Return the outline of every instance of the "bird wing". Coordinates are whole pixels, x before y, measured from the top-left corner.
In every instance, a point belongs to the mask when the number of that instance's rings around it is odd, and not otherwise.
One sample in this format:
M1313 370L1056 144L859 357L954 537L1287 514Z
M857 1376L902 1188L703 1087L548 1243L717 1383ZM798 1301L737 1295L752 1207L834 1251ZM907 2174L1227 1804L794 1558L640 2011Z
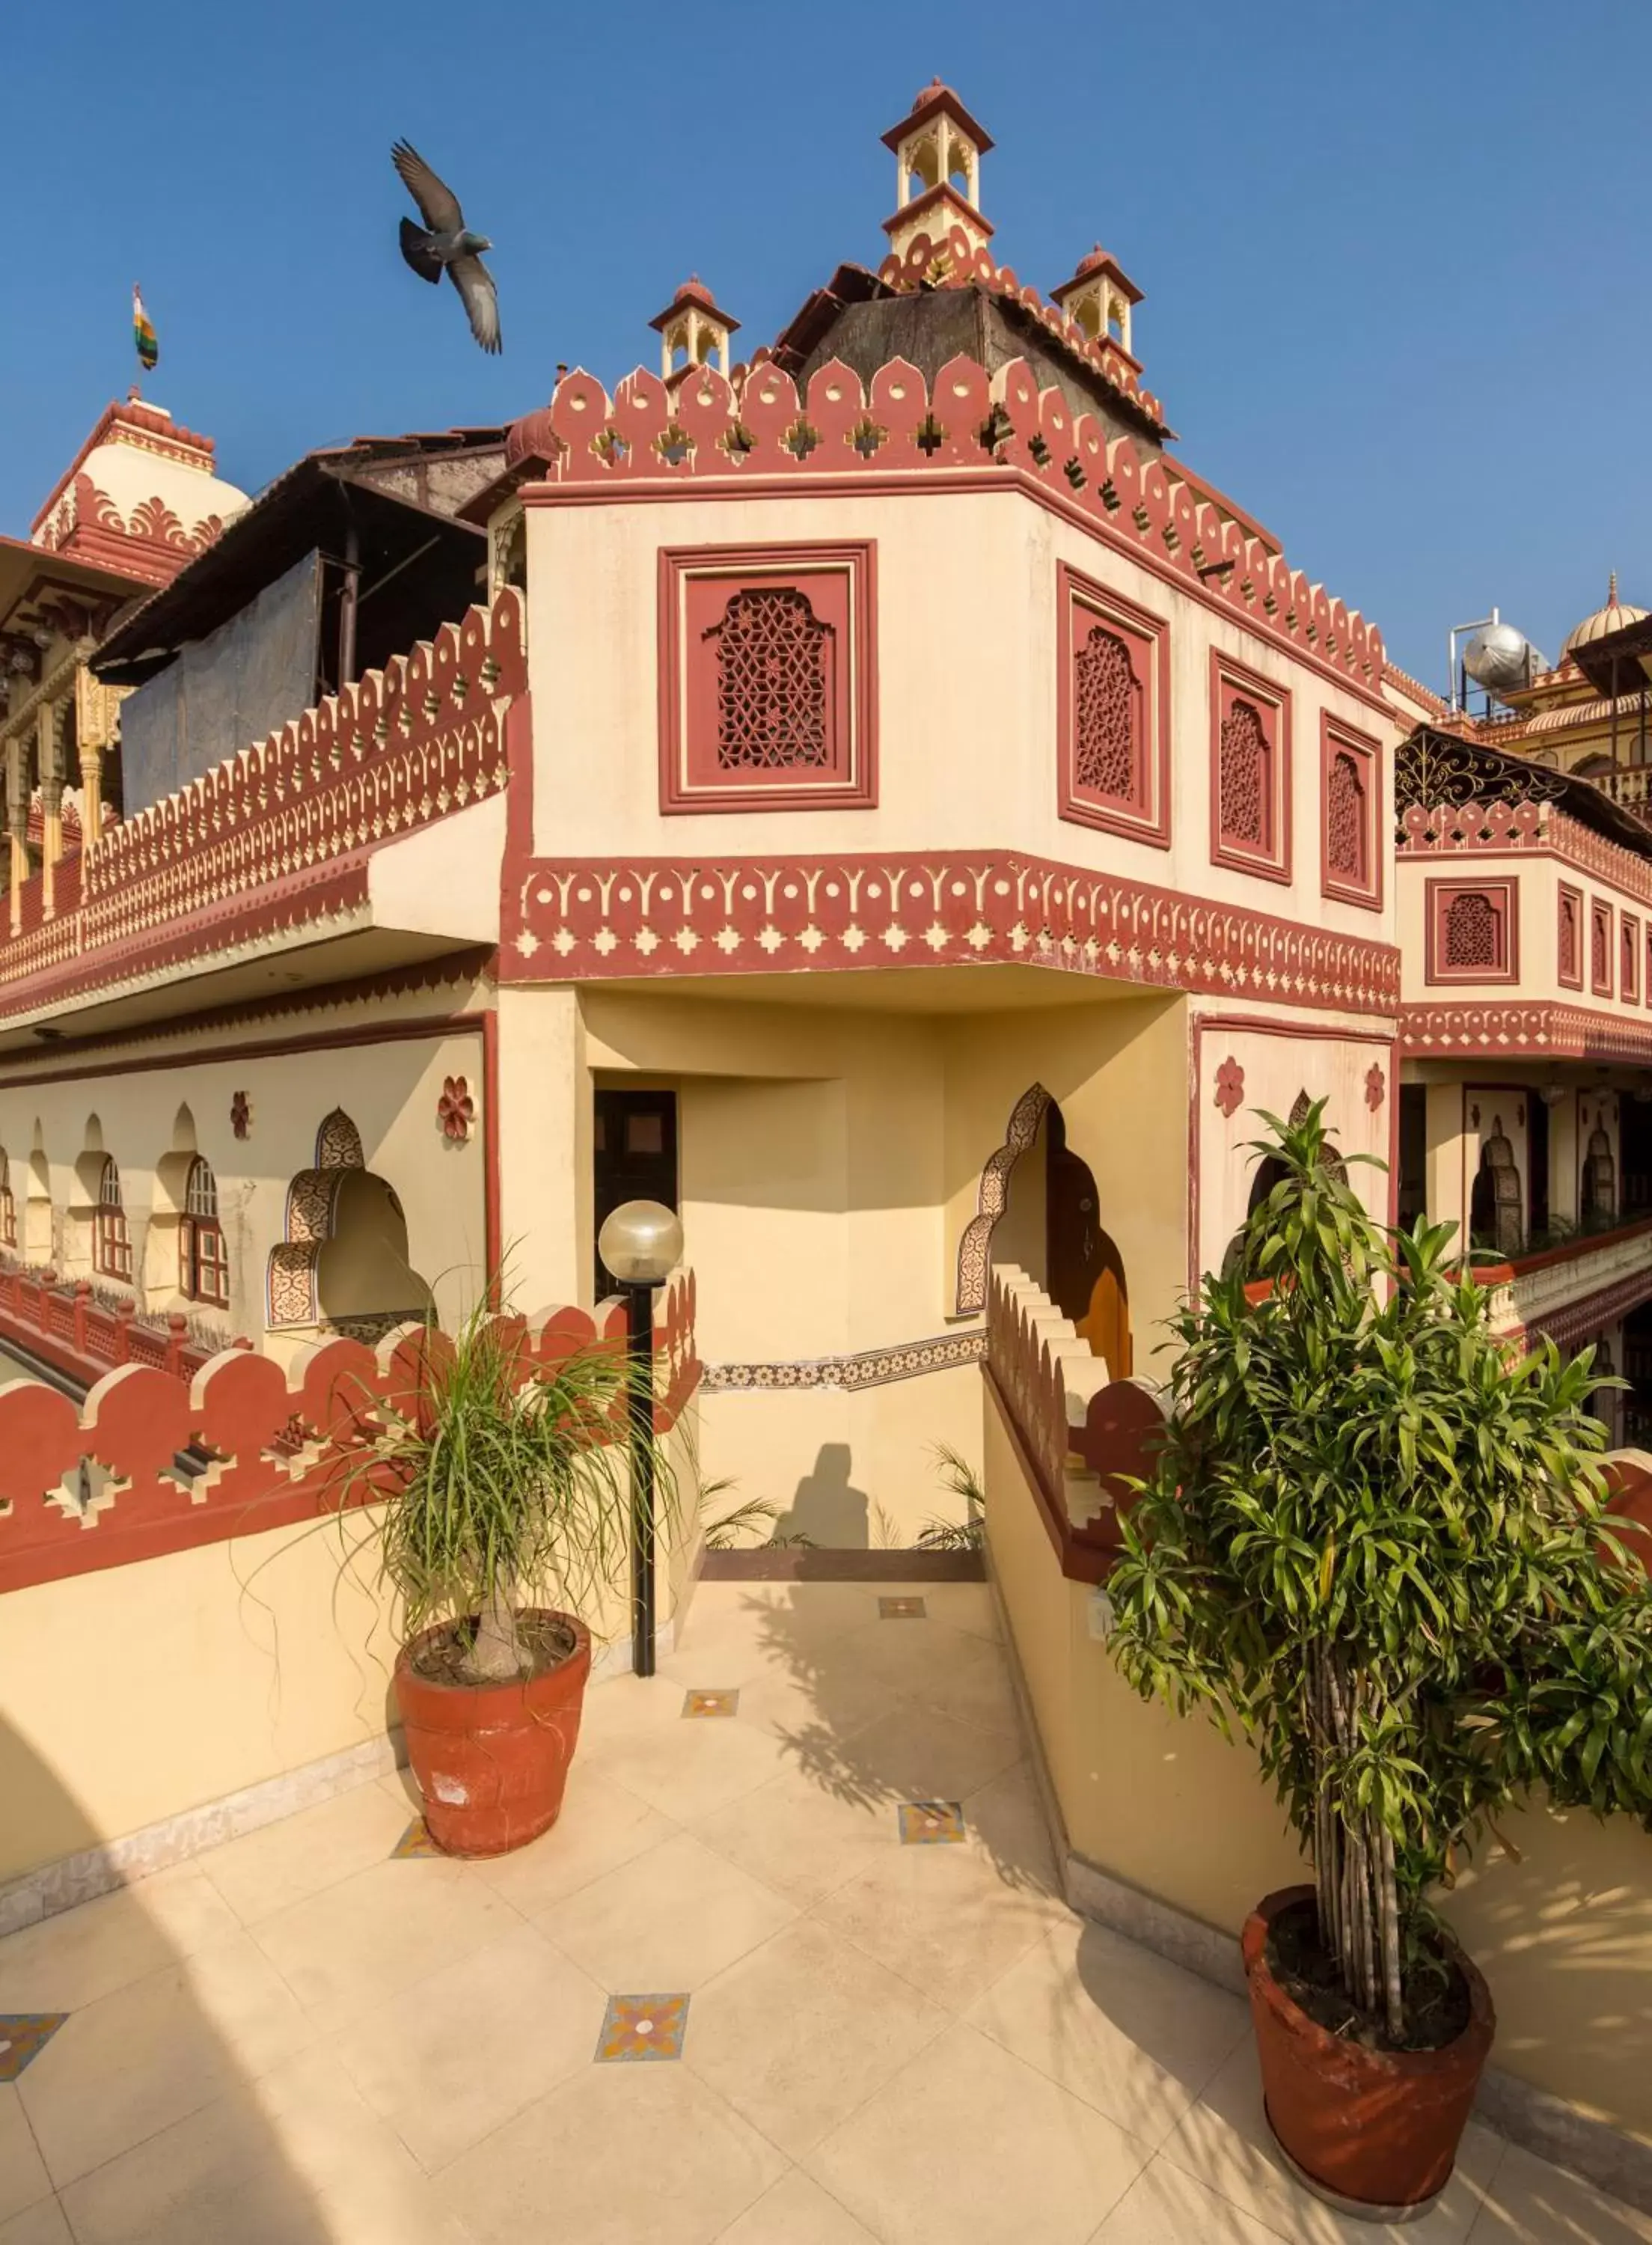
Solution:
M392 146L392 159L401 179L418 206L428 228L437 233L457 232L464 224L459 200L406 140L399 140Z
M443 269L441 262L430 247L431 236L404 215L400 223L400 246L404 260L419 276L433 284L439 283Z
M445 268L464 302L473 336L484 351L498 354L501 349L501 332L495 282L478 255L470 254L451 261Z

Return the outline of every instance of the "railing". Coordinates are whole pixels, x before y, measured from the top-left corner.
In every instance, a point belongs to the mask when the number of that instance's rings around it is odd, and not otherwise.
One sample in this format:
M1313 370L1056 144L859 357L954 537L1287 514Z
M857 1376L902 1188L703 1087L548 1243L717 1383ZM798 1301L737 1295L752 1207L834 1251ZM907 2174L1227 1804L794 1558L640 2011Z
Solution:
M373 1348L347 1338L317 1343L290 1371L246 1346L219 1352L186 1380L172 1371L132 1362L99 1378L81 1407L41 1381L20 1380L0 1388L0 1592L279 1527L372 1493L361 1471L375 1404L407 1403L417 1389L427 1350L443 1344L422 1327L403 1326ZM592 1313L571 1306L495 1321L516 1353L521 1382L592 1346L624 1349L624 1306L611 1301ZM667 1285L655 1326L658 1383L654 1424L662 1434L675 1425L699 1381L693 1274L680 1272ZM193 1483L179 1478L176 1462L192 1449L212 1462ZM57 1330L58 1296L48 1295L47 1324ZM623 1435L624 1406L616 1413L615 1437Z
M192 1335L186 1315L166 1312L159 1322L141 1319L135 1302L117 1306L98 1300L91 1280L62 1281L53 1269L0 1268L0 1348L10 1344L90 1384L108 1370L129 1364L153 1366L182 1379L193 1376L214 1353L215 1345Z
M1130 1502L1127 1482L1149 1472L1153 1447L1165 1423L1160 1389L1145 1379L1113 1380L1107 1367L1036 1283L1019 1269L1000 1265L992 1272L987 1305L987 1376L1022 1451L1066 1573L1074 1579L1100 1582L1109 1570L1121 1543L1118 1512Z
M1493 1323L1500 1331L1551 1337L1561 1349L1576 1348L1597 1328L1613 1322L1652 1297L1652 1217L1610 1231L1579 1237L1558 1246L1505 1262L1472 1265L1477 1281L1493 1291Z
M511 700L526 689L521 596L511 589L304 713L263 742L229 756L179 792L112 828L93 849L61 860L54 870L54 915L45 918L44 872L23 885L21 932L0 944L0 1014L32 1007L60 992L217 949L261 933L272 909L283 926L366 899L364 861L373 850L503 790L507 777L504 717Z

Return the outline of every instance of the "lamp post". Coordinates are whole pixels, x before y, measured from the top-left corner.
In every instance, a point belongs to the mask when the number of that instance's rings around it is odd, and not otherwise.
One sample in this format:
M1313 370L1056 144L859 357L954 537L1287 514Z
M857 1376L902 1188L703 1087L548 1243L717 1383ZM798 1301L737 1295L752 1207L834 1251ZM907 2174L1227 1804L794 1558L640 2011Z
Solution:
M627 1306L628 1410L631 1432L631 1483L632 1631L634 1674L651 1677L655 1670L655 1619L653 1295L680 1261L683 1249L683 1231L676 1213L655 1201L637 1200L620 1204L603 1222L597 1244L600 1261L622 1288Z

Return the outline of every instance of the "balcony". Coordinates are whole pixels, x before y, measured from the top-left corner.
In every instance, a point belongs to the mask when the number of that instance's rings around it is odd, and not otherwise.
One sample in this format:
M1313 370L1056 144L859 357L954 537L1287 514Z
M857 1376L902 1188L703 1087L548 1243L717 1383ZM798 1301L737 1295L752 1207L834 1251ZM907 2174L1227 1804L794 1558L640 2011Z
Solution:
M1652 1297L1652 1217L1613 1230L1577 1238L1555 1247L1475 1268L1475 1277L1493 1290L1493 1321L1509 1333L1552 1338L1562 1351L1575 1350L1601 1326L1615 1322Z
M14 895L10 935L0 942L0 1028L19 1027L195 972L331 936L401 934L403 957L475 939L476 897L497 889L497 865L484 884L420 880L425 912L407 927L375 892L371 860L399 840L504 791L507 775L505 714L527 685L520 596L511 590L315 706L263 741L227 758L183 790L107 830L98 842L35 872Z

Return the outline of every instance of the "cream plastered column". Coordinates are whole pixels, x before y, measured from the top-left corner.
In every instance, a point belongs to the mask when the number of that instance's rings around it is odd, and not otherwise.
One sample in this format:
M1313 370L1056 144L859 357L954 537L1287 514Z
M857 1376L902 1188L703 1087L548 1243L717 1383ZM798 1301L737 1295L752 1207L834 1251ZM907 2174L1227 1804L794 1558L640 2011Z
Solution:
M1471 1177L1463 1086L1456 1082L1426 1086L1425 1129L1426 1138L1426 1211L1430 1223L1449 1222L1458 1225L1458 1246L1467 1249L1467 1209L1466 1199ZM1478 1145L1473 1150L1478 1165Z
M63 854L62 792L65 779L66 725L69 706L66 699L45 702L37 715L37 749L43 813L43 916L48 919L55 915L55 869Z
M6 743L6 814L9 849L10 928L13 936L21 932L21 889L28 876L27 828L30 796L30 762L24 737L15 735Z
M100 840L104 827L103 774L105 756L115 745L118 720L118 712L125 690L98 681L83 661L76 669L75 701L80 780L83 794L82 814L83 848L90 850Z
M1549 1110L1548 1181L1548 1203L1551 1222L1561 1220L1575 1224L1578 1216L1579 1156L1578 1097L1570 1089L1564 1098Z
M592 1281L592 1104L585 1034L577 994L569 988L504 988L499 992L498 1092L498 1187L505 1298L526 1313L556 1304L590 1304Z

